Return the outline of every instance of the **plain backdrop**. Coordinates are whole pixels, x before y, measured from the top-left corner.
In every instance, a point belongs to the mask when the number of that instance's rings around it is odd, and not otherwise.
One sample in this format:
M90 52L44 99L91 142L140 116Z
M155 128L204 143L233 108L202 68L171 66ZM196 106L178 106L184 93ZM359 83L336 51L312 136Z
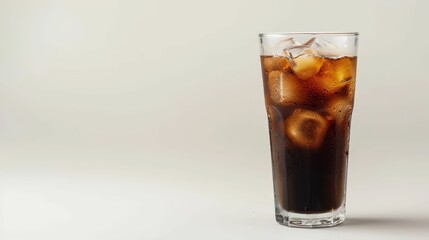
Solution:
M0 0L0 240L43 239L82 240L141 239L331 239L338 236L344 239L429 239L429 201L428 184L429 84L428 1L404 0L345 1L341 0L308 1L274 0L255 1L235 0L200 1L194 0ZM347 203L348 221L341 227L319 230L303 230L284 227L275 223L267 120L264 106L257 34L261 32L288 32L293 31L360 31L356 96L352 125Z

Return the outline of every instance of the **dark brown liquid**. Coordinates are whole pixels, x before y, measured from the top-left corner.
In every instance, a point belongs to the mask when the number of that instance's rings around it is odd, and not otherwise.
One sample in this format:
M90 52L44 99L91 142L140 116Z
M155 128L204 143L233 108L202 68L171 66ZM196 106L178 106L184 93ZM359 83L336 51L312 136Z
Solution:
M299 93L307 96L304 100L277 102L272 89L269 85L273 80L268 81L270 72L264 64L264 59L273 57L262 57L262 66L264 74L264 85L269 124L274 181L275 196L280 207L285 210L298 213L324 213L339 208L343 202L345 195L349 132L353 102L354 86L354 79L356 64L356 58L346 58L352 63L353 79L342 85L334 90L315 87L311 84L319 77L318 81L327 81L327 75L319 74L309 79L300 80L299 84L303 83ZM295 130L290 130L294 120L288 120L301 115L305 110L315 115L316 123L311 119L300 125L299 131L308 131L309 140L294 137ZM271 71L280 71L288 76L295 75L289 66L277 68ZM337 100L350 107L338 110L331 103ZM323 59L326 64L339 64L342 59ZM317 119L321 119L322 127L314 128L317 124ZM337 67L334 71L341 71ZM317 138L311 136L322 136Z

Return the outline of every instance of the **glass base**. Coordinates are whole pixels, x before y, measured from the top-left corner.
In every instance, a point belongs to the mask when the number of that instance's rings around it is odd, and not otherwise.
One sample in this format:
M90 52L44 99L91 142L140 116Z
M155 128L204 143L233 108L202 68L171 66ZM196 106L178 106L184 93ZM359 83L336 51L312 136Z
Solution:
M317 214L304 214L289 212L280 209L276 209L276 221L280 224L285 225L290 227L307 228L317 228L332 227L340 224L344 222L345 218L345 209L344 205L338 209L330 212Z

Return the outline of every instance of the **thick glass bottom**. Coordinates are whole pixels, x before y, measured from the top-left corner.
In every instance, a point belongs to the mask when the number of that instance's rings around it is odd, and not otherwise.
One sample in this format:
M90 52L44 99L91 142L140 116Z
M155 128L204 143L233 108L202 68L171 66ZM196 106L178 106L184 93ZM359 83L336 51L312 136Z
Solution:
M278 208L276 208L276 221L280 224L285 225L290 227L307 228L317 228L332 227L340 224L344 222L345 218L345 207L343 204L339 209L324 213L312 214L305 214L289 212Z

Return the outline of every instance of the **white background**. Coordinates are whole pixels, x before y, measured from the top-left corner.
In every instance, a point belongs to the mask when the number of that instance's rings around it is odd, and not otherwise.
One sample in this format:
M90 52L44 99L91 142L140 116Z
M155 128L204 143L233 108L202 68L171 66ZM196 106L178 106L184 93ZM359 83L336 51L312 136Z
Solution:
M427 25L429 21L427 1L410 0L346 1L342 0L308 1L273 0L257 1L233 0L204 1L190 0L173 1L137 0L0 0L0 240L43 239L104 239L313 239L429 239L428 146L429 120L428 67L429 51ZM360 31L358 71L355 107L352 125L346 224L336 228L316 230L291 229L275 223L267 122L264 106L257 33L284 31Z

